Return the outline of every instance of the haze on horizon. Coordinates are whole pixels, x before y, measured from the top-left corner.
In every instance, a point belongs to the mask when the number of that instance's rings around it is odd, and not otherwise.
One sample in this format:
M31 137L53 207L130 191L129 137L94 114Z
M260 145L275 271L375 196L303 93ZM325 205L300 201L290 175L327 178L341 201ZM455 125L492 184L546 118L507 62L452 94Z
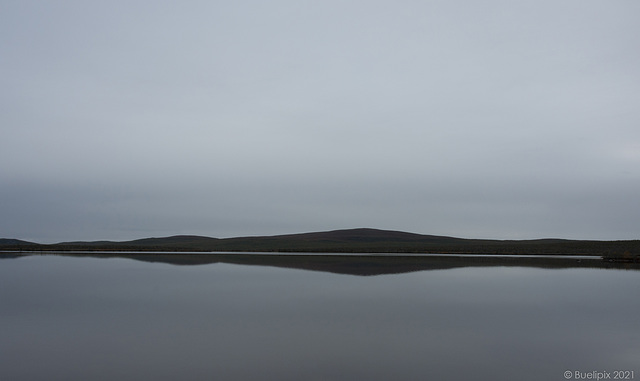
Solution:
M552 237L576 239L640 239L640 2L630 1L426 1L245 1L241 2L191 1L31 2L4 0L0 14L1 129L0 150L0 236L46 243L76 240L123 240L184 234L218 237L283 234L365 227L468 238L522 239Z

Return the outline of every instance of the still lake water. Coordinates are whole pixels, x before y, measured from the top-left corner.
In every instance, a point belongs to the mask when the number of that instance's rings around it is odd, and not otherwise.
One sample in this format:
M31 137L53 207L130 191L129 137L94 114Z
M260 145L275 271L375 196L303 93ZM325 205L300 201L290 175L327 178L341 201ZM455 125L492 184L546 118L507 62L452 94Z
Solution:
M185 266L120 258L99 258L44 255L0 259L0 380L459 380L565 380L564 372L570 370L572 380L580 372L630 370L640 379L640 271L633 270L586 268L550 269L514 266L462 267L383 275L363 276L265 266L218 263Z

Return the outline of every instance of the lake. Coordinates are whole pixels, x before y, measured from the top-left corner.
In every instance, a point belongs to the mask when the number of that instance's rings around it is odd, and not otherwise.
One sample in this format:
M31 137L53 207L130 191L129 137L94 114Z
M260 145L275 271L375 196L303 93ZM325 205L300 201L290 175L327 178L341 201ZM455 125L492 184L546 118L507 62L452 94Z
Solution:
M640 378L640 273L635 266L598 267L599 259L548 259L544 262L457 259L453 258L375 259L320 256L316 258L250 255L153 255L104 257L45 255L14 256L0 255L0 380L467 380L550 380L585 379L596 372L628 371L626 379Z

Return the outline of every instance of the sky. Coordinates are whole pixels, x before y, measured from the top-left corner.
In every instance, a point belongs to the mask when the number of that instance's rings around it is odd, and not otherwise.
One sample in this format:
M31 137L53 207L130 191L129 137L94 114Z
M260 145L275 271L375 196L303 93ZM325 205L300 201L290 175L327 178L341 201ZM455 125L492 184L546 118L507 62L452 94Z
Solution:
M223 237L282 234L366 227L470 238L527 239L550 237L577 239L640 239L640 2L631 0L489 1L332 1L150 1L136 0L100 2L0 0L0 236L49 243L76 240L119 240L187 234Z

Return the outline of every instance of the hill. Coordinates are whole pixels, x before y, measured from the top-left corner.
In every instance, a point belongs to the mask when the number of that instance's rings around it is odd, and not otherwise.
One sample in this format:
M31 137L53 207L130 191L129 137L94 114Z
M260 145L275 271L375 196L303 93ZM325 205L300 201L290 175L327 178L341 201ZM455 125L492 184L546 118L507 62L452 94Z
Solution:
M425 235L398 231L359 228L352 229L270 236L260 236L227 238L221 239L201 236L185 235L124 241L65 242L51 245L42 245L24 241L6 239L0 240L0 249L5 250L81 251L143 251L176 252L180 251L217 252L282 252L373 253L447 253L496 254L595 255L636 258L640 255L640 241L591 241L552 239L528 240L493 240L467 239L444 236Z
M0 248L1 246L20 245L36 245L35 243L16 239L12 239L0 238Z

